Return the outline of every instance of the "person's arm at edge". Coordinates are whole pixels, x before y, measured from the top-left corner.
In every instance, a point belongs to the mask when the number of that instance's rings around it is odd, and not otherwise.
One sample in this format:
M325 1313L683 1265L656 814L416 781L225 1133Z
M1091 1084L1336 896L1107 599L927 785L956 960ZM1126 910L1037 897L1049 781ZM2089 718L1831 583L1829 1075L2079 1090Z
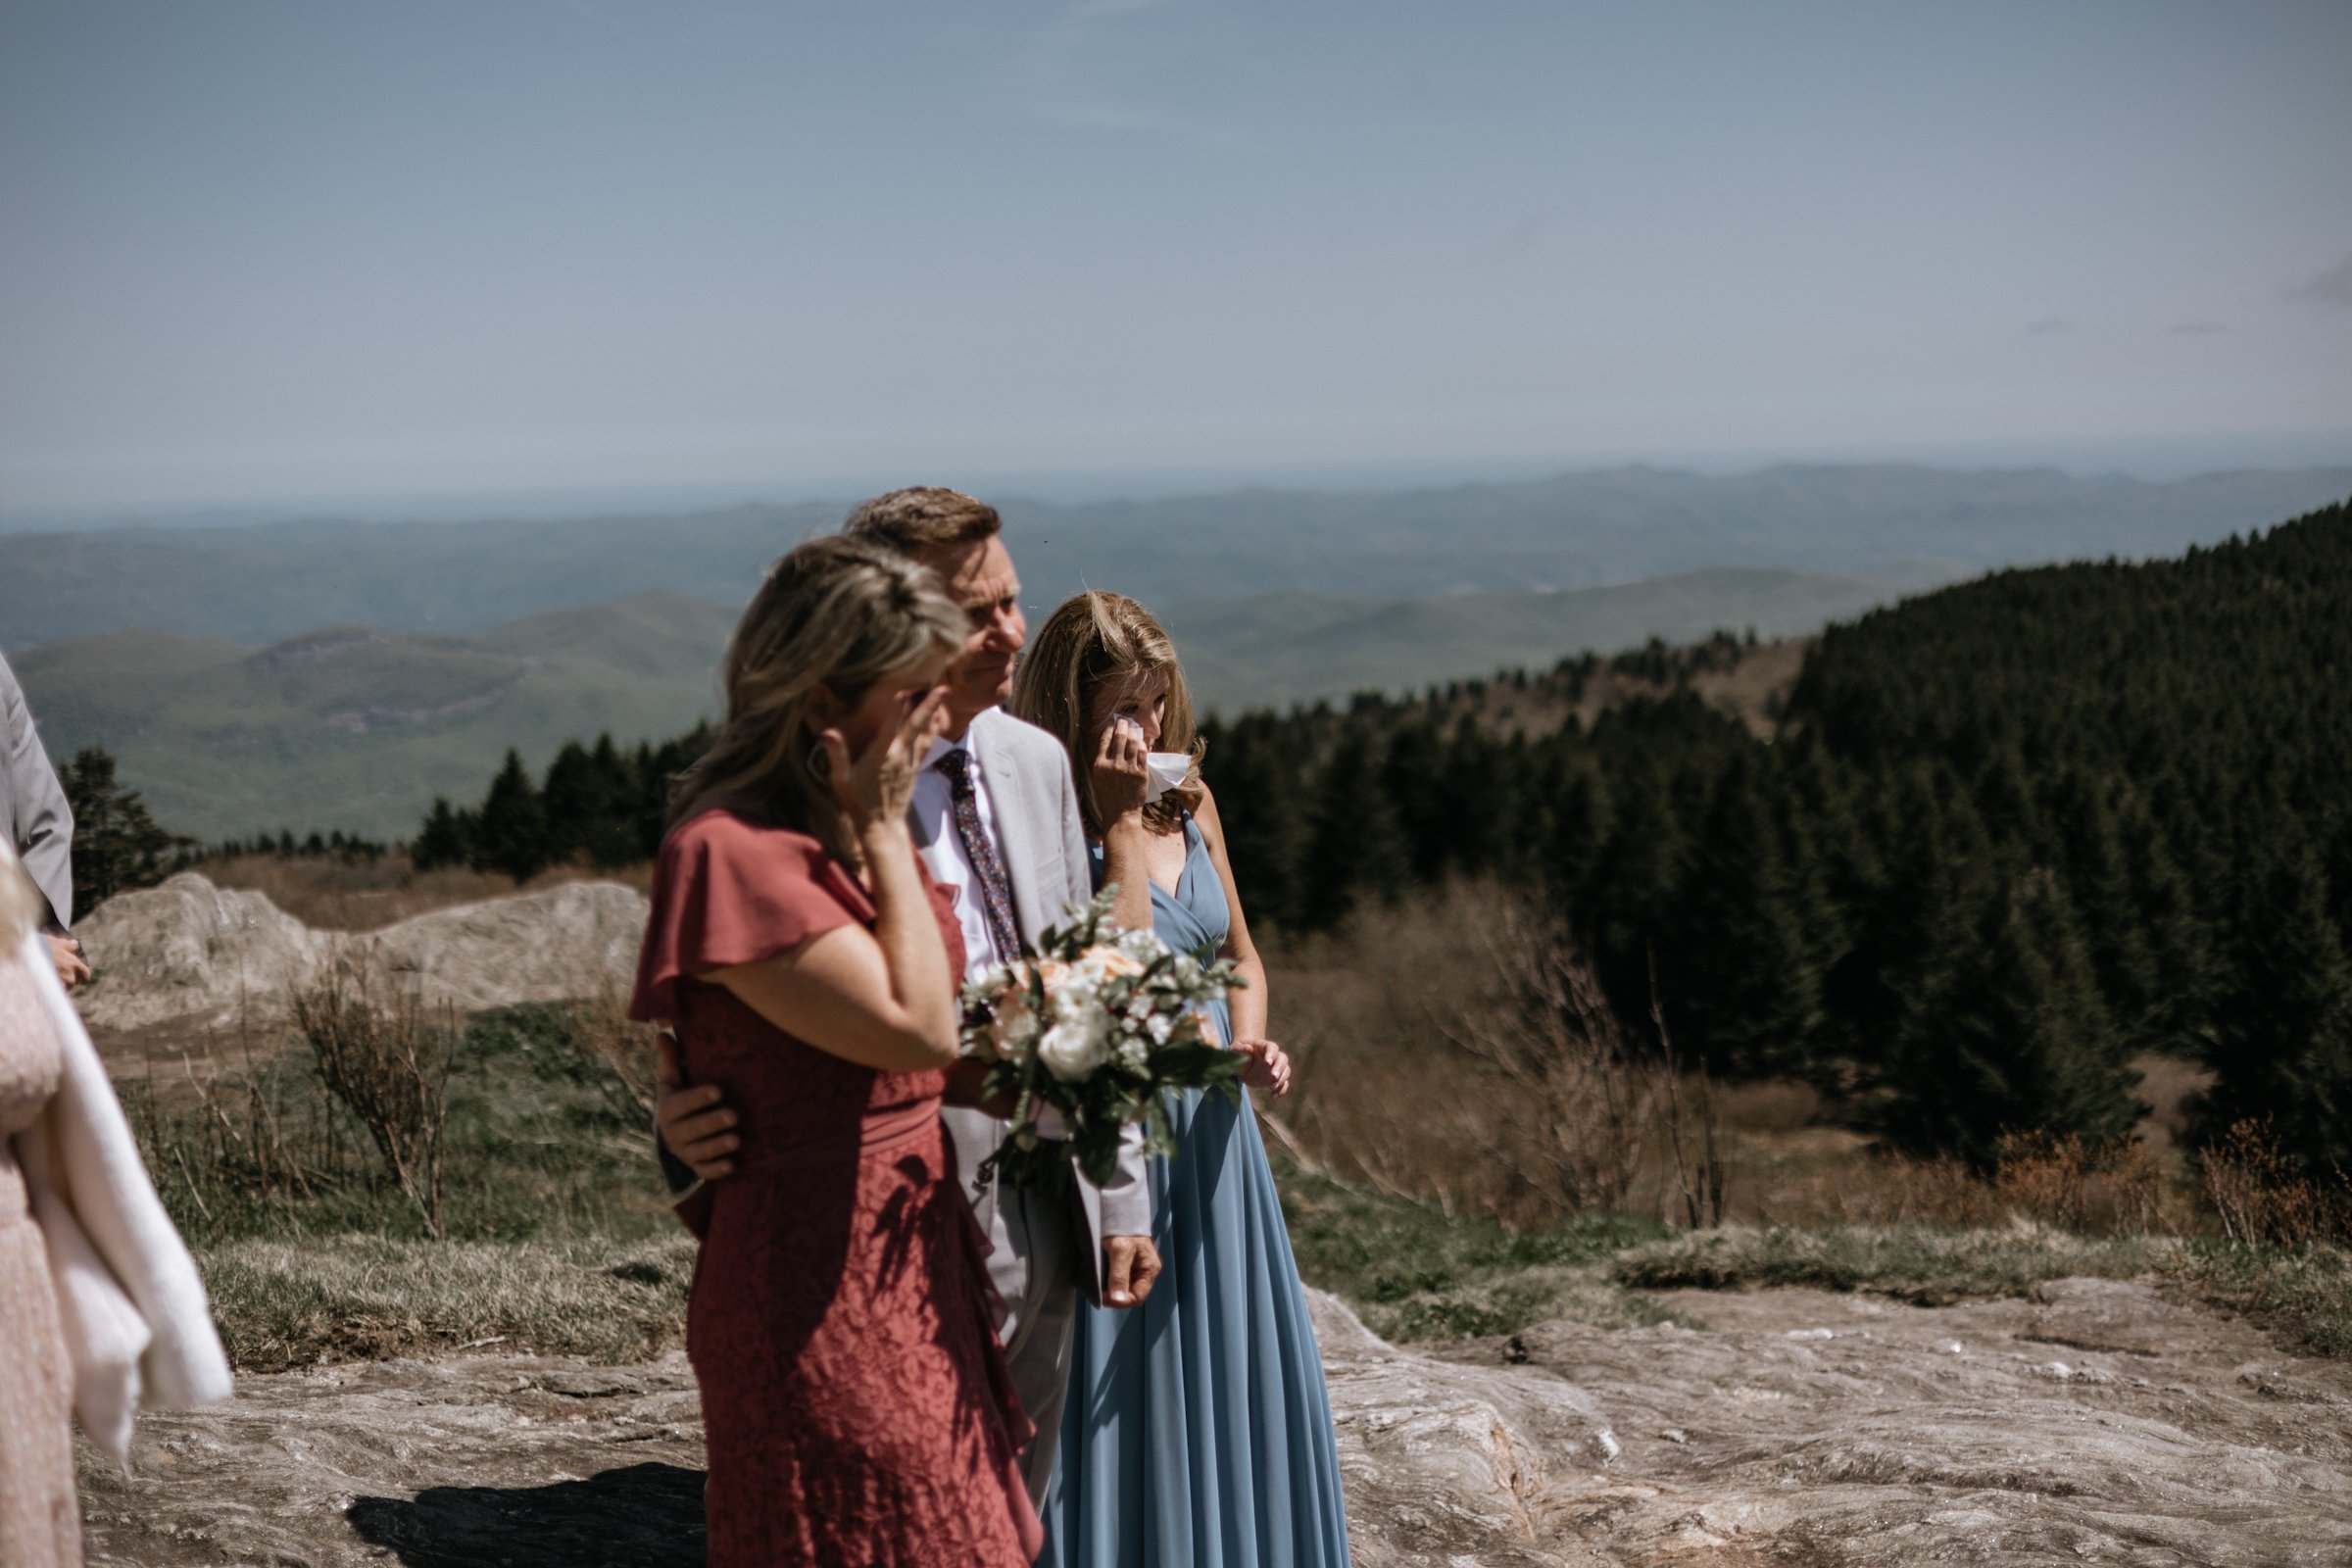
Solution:
M51 920L47 929L60 933L70 928L74 912L71 862L74 816L62 783L40 740L20 685L4 660L0 660L0 725L4 725L5 755L0 755L0 766L5 766L14 817L12 846L22 866L49 906Z

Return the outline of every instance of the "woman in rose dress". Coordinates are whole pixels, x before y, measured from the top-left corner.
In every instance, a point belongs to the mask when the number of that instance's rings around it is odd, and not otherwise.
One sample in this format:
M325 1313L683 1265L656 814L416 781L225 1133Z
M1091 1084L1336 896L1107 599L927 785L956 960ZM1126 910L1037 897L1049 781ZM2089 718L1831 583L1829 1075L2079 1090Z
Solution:
M709 1562L715 1568L858 1564L886 1568L1023 1568L1042 1539L1015 1458L1029 1432L991 1331L980 1237L955 1181L938 1115L945 1067L957 1054L959 937L954 911L920 867L907 827L908 797L943 698L937 683L964 637L963 616L919 566L837 537L805 543L777 564L738 624L722 668L727 710L713 749L681 781L657 871L631 1015L673 1026L692 1078L720 1086L742 1119L735 1174L680 1206L704 1243L688 1310L688 1350L701 1388L709 1448Z

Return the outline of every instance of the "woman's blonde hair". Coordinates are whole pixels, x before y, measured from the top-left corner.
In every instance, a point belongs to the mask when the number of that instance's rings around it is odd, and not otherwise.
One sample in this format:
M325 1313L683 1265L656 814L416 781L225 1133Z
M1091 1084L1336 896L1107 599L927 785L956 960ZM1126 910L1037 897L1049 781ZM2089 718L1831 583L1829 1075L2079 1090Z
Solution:
M720 667L726 710L710 751L679 776L671 795L670 824L713 807L745 809L781 825L809 832L846 857L849 848L830 790L812 762L816 741L803 721L820 685L845 707L859 703L874 683L929 656L960 652L966 631L966 616L940 589L934 573L903 557L862 541L829 536L805 543L777 562L738 622Z
M1087 727L1096 696L1111 683L1146 674L1163 674L1168 687L1157 749L1189 754L1193 763L1183 783L1146 807L1146 820L1158 831L1174 831L1183 813L1197 808L1203 795L1199 764L1203 746L1198 734L1187 686L1173 643L1159 623L1139 602L1120 594L1089 590L1058 606L1031 639L1019 665L1010 707L1016 715L1053 733L1069 751L1087 831L1100 838L1105 828L1092 795L1090 762L1095 751Z

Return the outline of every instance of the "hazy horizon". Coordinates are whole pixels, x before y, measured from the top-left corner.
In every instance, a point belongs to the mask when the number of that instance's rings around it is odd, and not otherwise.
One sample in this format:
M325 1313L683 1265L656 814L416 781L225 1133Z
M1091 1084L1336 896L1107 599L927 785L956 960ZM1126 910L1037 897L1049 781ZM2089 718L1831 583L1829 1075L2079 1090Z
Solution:
M758 9L705 0L651 11L585 0L373 8L0 0L0 529L218 513L467 516L838 498L918 481L1056 501L1206 492L1250 484L1362 489L1514 480L1633 463L1715 470L1792 462L1909 462L2146 476L2352 461L2352 212L2342 200L2341 147L2352 144L2352 8L2259 2L2226 9L2109 1L1922 11L1828 0L1772 8L1493 4L1452 11L1376 2L1326 18L1201 0Z
M955 481L1013 510L1026 503L1064 506L1206 498L1251 490L1376 496L1533 483L1632 468L1731 478L1785 467L1918 467L1959 475L2052 471L2082 480L2117 478L2156 485L2230 473L2352 468L2352 436L2341 441L2277 440L2196 444L2181 442L2105 452L1842 453L1631 455L1611 462L1495 464L1476 467L1410 463L1346 467L1308 466L1172 473L858 476L826 483L590 490L552 489L496 495L387 495L252 504L210 502L141 510L100 506L65 512L18 512L0 505L0 536L139 527L191 528L250 525L275 521L426 522L558 521L627 515L684 515L735 508L847 504L902 482Z

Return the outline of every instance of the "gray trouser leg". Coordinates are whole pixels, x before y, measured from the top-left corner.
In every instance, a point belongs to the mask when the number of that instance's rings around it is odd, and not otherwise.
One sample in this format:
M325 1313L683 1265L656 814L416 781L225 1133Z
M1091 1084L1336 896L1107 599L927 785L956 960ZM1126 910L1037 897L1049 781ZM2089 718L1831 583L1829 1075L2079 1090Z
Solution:
M1003 1138L1005 1124L968 1107L945 1107L941 1118L954 1146L960 1183L981 1220L990 1242L989 1274L1006 1314L995 1327L1003 1344L1016 1394L1039 1432L1023 1455L1025 1478L1033 1501L1041 1504L1053 1467L1067 1392L1071 1344L1079 1291L1072 1199L1047 1196L1002 1182L982 1184L977 1168Z
M999 1192L1000 1232L1016 1227L1026 1257L1018 1264L1001 1271L992 1255L992 1272L1013 1314L1004 1331L1007 1360L1016 1391L1038 1433L1023 1456L1025 1477L1033 1503L1041 1504L1054 1466L1070 1372L1070 1353L1078 1297L1066 1200L1007 1187ZM1017 1298L1005 1290L1006 1276L1017 1270L1025 1287Z

